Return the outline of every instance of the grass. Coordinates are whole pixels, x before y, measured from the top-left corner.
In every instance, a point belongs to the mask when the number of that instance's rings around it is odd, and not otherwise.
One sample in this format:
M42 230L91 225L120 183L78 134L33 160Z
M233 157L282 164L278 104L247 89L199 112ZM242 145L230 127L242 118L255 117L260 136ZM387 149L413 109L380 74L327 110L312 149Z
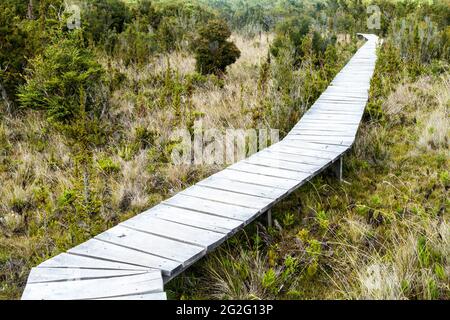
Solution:
M260 223L256 223L200 263L168 287L173 298L196 299L449 299L450 255L450 224L448 212L449 166L448 115L450 79L447 75L438 79L425 76L414 82L403 81L385 100L382 107L386 116L385 122L364 122L353 150L345 159L345 183L339 184L334 178L324 175L313 180L311 184L303 187L274 210L275 227L268 230Z
M364 123L353 151L345 160L345 178L349 183L339 184L331 177L322 175L278 205L274 212L276 220L273 229L256 222L231 239L214 253L171 282L167 288L172 298L300 299L323 298L448 298L449 257L448 199L448 106L449 78L422 77L418 81L401 83L382 104L386 121ZM113 87L105 143L93 151L94 156L89 166L89 205L84 200L83 173L64 138L51 128L40 112L24 112L16 116L3 116L0 128L0 299L19 299L31 267L127 219L218 170L220 166L173 166L167 157L176 143L171 138L172 131L180 127L192 128L193 120L202 119L204 127L214 127L219 129L264 127L289 128L307 107L311 96L303 97L300 90L280 91L277 86L286 78L293 79L289 86L320 89L328 84L323 80L317 85L312 79L320 76L303 69L292 71L287 61L273 62L268 70L264 66L272 35L250 38L234 34L233 40L242 52L241 58L229 68L227 76L221 78L196 74L194 57L183 51L153 58L146 66L129 66L98 53L99 60L106 68ZM353 54L345 44L339 48L340 66Z

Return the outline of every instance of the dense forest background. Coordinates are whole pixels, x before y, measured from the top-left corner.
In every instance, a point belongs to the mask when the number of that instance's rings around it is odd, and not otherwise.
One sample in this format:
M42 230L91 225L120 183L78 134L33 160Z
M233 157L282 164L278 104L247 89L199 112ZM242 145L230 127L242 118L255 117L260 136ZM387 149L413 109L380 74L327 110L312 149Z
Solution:
M195 121L201 120L205 128L277 128L284 136L315 100L361 44L356 32L376 33L383 38L365 117L355 146L345 162L345 184L340 184L325 175L317 178L275 208L275 227L267 229L257 222L187 272L171 282L168 289L171 298L301 299L335 298L449 299L450 255L448 114L450 83L448 62L450 57L450 5L448 1L252 0L126 0L63 1L59 0L1 0L0 11L0 299L19 299L30 268L49 258L80 243L155 204L221 168L217 165L182 166L171 163L170 154L181 142L170 135L175 128L186 127L193 134ZM372 4L380 7L380 28L369 30L366 22L374 15L366 9Z

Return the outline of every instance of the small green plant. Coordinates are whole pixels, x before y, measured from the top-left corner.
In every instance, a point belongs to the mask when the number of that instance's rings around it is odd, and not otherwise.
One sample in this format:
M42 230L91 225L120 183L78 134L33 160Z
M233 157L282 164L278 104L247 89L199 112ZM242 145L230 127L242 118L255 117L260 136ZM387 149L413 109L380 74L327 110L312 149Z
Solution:
M277 285L277 276L275 271L273 268L269 268L264 274L262 280L262 286L270 292L274 294L276 294L278 290Z
M428 248L426 239L424 236L420 236L418 240L417 245L417 253L419 262L421 266L426 268L430 266L432 257Z
M295 217L294 213L290 212L286 212L283 217L283 224L285 227L289 227L293 225L295 221Z
M107 157L106 158L102 158L97 161L97 165L99 169L103 172L107 174L110 174L115 173L120 171L120 164L116 162L114 162L111 158Z
M329 221L328 214L323 210L321 210L317 212L316 218L318 222L321 229L323 230L327 230L329 226L330 222Z

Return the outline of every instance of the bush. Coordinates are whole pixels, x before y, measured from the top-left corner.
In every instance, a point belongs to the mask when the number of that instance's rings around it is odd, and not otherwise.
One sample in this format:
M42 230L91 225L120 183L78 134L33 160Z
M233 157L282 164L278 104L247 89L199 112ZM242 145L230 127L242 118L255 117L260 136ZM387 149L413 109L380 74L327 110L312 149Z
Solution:
M94 0L89 2L82 13L85 29L85 37L95 43L103 42L110 31L114 31L120 33L124 30L125 24L131 21L131 14L129 8L121 0Z
M196 63L197 70L203 74L213 74L220 75L224 73L227 66L235 62L240 56L240 50L231 42L226 40L231 36L231 32L225 22L221 20L212 20L198 30L199 37L194 42L194 48L197 64Z
M99 101L99 87L102 83L104 71L101 65L97 63L90 51L81 48L78 40L74 36L68 39L62 39L55 44L48 47L45 51L30 62L30 67L25 78L27 83L20 88L19 99L23 107L46 111L47 116L51 121L69 124L84 112L88 114L97 116L101 113L104 101Z

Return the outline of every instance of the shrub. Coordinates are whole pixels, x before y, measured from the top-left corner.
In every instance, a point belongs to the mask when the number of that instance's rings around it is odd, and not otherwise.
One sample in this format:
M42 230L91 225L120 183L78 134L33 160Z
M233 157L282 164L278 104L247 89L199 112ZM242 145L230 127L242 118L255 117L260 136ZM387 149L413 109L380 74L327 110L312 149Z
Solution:
M235 45L235 44L226 40L231 36L231 32L225 22L221 20L211 20L206 25L201 27L198 32L198 37L194 43L194 48L197 64L196 63L197 70L203 74L213 74L220 75L224 73L227 66L234 63L240 56L240 51Z
M95 43L103 42L105 39L105 35L108 35L111 31L115 31L120 34L124 29L126 23L130 22L131 18L131 14L129 9L122 0L92 0L87 4L82 14L85 28L85 37Z
M115 162L110 158L102 158L97 161L97 164L100 170L107 174L110 174L121 171L120 170L120 164Z
M73 38L62 39L54 45L50 45L41 55L32 60L26 76L26 84L21 87L19 97L22 107L40 110L45 110L49 120L56 123L69 124L84 113L91 115L100 115L104 101L99 101L99 87L103 81L103 68L95 60L93 55L87 50L80 47L79 41Z

